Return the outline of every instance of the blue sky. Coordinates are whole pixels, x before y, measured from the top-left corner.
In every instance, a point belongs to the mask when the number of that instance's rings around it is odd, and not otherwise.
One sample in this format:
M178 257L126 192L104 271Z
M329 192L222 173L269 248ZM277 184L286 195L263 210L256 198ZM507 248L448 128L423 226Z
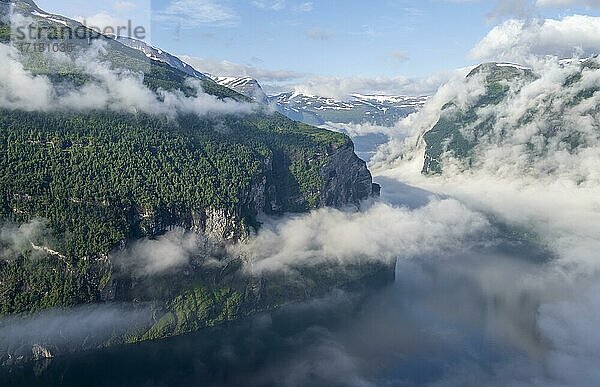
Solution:
M281 70L286 74L307 74L318 77L367 78L424 77L447 70L476 64L479 60L469 56L471 49L481 41L491 29L511 18L559 19L572 14L599 16L600 0L537 0L536 4L523 0L488 1L466 0L375 0L368 1L307 0L156 0L151 2L138 0L94 2L75 0L39 0L38 5L46 11L65 15L92 18L103 15L141 14L150 10L152 17L152 30L151 43L172 53L203 59L197 65L227 61L240 65L267 71Z

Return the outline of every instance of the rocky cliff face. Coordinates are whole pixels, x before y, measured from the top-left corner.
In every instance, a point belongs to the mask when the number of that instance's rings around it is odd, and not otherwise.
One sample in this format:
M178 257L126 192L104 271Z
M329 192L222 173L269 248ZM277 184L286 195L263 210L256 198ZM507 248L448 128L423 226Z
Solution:
M321 173L324 181L324 185L319 200L319 206L341 207L352 204L356 205L375 194L379 194L379 186L373 183L371 173L367 168L366 163L355 154L353 142L349 142L341 148L335 150L328 156L329 162L322 168Z
M262 214L277 214L294 211L301 208L309 209L327 207L343 208L349 206L358 206L362 200L379 195L380 187L372 182L372 176L365 162L355 154L353 144L349 139L343 146L329 149L327 154L313 154L311 162L321 164L318 173L321 179L321 185L314 192L288 191L282 192L282 178L278 171L289 169L289 164L284 161L267 158L264 162L261 170L253 179L247 190L241 192L237 206L232 210L220 208L206 208L183 212L165 210L147 214L141 209L134 209L131 222L139 225L137 234L152 237L158 236L177 227L203 235L214 241L227 243L242 240L249 235L251 227L255 226L257 215ZM316 195L317 201L309 203L310 195Z

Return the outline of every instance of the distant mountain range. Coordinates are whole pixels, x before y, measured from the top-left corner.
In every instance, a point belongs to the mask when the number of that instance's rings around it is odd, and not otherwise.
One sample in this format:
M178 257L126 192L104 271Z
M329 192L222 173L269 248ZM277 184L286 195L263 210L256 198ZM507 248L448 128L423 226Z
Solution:
M223 76L205 73L164 50L152 46L143 41L121 36L117 36L113 40L128 47L142 52L146 58L165 64L192 77L205 81L211 81L252 99L258 103L270 106L290 119L311 125L322 126L328 123L359 124L371 124L383 126L391 126L399 120L420 108L427 100L427 96L399 96L354 94L343 100L299 93L291 91L272 96L267 95L257 80L249 77L239 77ZM28 4L32 10L32 15L43 18L49 21L72 26L80 24L60 15L55 15L47 13L38 8L33 2L24 1L19 4Z
M236 77L215 75L202 73L178 58L162 50L151 46L142 41L121 37L117 37L118 41L132 48L142 51L148 58L165 63L191 76L204 79L210 78L217 83L248 97L261 104L270 105L276 110L290 119L312 125L321 126L327 123L360 124L366 123L384 126L391 126L399 120L420 108L427 100L428 96L399 96L354 94L343 100L304 94L291 91L272 96L268 96L258 81L250 77Z
M277 106L279 111L290 118L316 125L321 125L327 122L335 123L356 124L369 123L384 126L391 126L400 119L405 117L419 108L425 103L427 97L368 95L355 94L344 100L315 96L292 92L288 92L271 97L271 101Z

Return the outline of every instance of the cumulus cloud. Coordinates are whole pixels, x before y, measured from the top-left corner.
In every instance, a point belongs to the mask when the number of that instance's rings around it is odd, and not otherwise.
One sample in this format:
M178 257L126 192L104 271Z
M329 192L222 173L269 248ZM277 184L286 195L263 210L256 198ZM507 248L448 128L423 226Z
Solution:
M233 9L227 6L211 0L172 0L165 9L157 12L153 15L153 20L160 22L173 24L178 27L193 29L204 25L223 26L229 26L234 25L239 21L239 17Z
M487 15L489 19L493 21L511 18L527 19L540 12L544 8L573 8L577 7L592 8L596 8L600 7L600 2L597 0L496 0L491 10ZM460 4L465 3L480 2L480 0L437 0L452 3L456 3Z
M506 97L500 103L482 106L476 109L477 120L461 128L461 134L468 139L474 138L476 128L481 122L493 121L490 132L478 135L476 153L471 159L472 166L498 176L507 177L534 176L538 179L545 180L559 179L567 184L594 186L600 182L600 176L597 169L600 145L600 136L598 130L600 118L596 109L600 96L593 92L600 83L600 73L591 67L580 70L579 61L564 65L555 60L536 61L534 68L537 78L531 81L515 79ZM374 161L384 163L396 160L422 157L424 133L430 130L439 119L443 106L452 100L462 109L472 105L485 90L485 72L445 85L420 111L401 122L397 126L413 129L409 139L397 139L382 149ZM466 169L458 160L454 160L451 155L446 155L448 168ZM579 80L566 87L565 83L575 75L580 76ZM573 148L569 141L576 138L580 146ZM592 90L588 98L578 99Z
M533 6L530 0L498 0L495 5L491 12L488 13L488 18L493 20L500 19L507 17L511 17L526 18L531 14L533 10Z
M119 12L126 11L134 10L134 9L138 8L139 4L134 3L136 2L128 1L115 1L112 6L115 10Z
M11 109L20 108L31 110L40 110L46 108L49 104L53 89L47 78L43 77L37 77L25 70L23 66L18 59L19 55L17 51L6 45L0 44L0 63L5 71L0 72L0 106Z
M536 0L536 6L541 7L564 7L579 6L583 6L595 8L596 7L600 7L600 0Z
M344 78L334 77L325 77L285 70L272 70L225 61L206 59L181 55L180 58L191 65L199 71L219 76L250 77L258 80L264 89L273 93L286 92L290 90L309 95L316 95L343 100L355 93L389 95L413 95L417 96L433 94L440 86L458 75L466 75L470 69L465 68L440 72L427 77L419 78L410 78L401 76L393 78L385 77L348 77Z
M159 90L156 94L143 84L143 74L133 73L126 70L113 69L101 59L106 53L106 46L98 41L88 50L73 59L68 58L63 54L49 59L68 66L90 76L92 80L81 87L65 89L54 86L47 77L33 74L24 68L22 63L24 59L17 50L6 45L0 45L0 63L6 70L0 76L0 106L4 108L32 111L47 111L60 110L83 111L101 109L129 112L140 112L173 116L180 112L202 115L213 113L250 113L258 107L254 104L238 102L230 99L222 100L203 92L201 82L191 78L187 80L187 85L196 91L196 97L186 97L182 92Z
M92 15L84 16L75 16L73 19L94 30L106 34L112 33L116 35L118 26L127 26L127 20L115 16L105 11Z
M124 250L112 254L111 261L124 272L131 273L137 276L149 276L168 273L187 267L193 255L198 253L202 245L202 239L196 234L187 232L182 229L175 229L155 239L145 239L134 242Z
M282 70L271 70L254 67L223 60L214 60L187 56L186 54L178 56L185 62L191 65L199 71L219 76L244 77L250 77L256 79L260 82L283 82L290 81L304 77L305 74L292 71Z
M34 255L43 253L39 247L46 246L50 239L50 233L47 227L47 223L41 219L35 219L29 222L18 225L10 223L4 224L0 229L0 260L9 260L14 259L25 253L33 253Z
M410 160L417 164L422 163L423 142L422 138L424 133L430 130L440 118L443 106L452 100L458 107L465 107L471 104L486 92L484 80L481 76L472 77L469 82L465 82L465 77L469 71L464 69L455 73L451 79L437 90L437 91L420 110L397 122L394 127L388 129L388 134L392 135L389 142L378 148L377 152L371 161L371 168L376 171L385 169L399 161L406 162Z
M314 2L304 2L294 7L294 11L297 12L308 12L312 11L314 6L313 3Z
M491 60L525 62L530 61L532 56L544 56L548 55L569 58L574 55L581 56L590 56L596 54L600 51L600 18L596 17L580 15L565 16L561 19L543 19L520 20L510 19L492 29L471 51L470 55L474 58L480 60Z
M256 237L244 244L236 246L236 254L246 257L249 272L256 273L275 271L293 271L295 267L312 266L328 262L348 264L371 260L391 264L399 258L409 258L416 255L446 249L457 248L474 235L479 235L487 230L488 224L486 219L478 214L470 212L458 202L450 200L434 200L427 205L416 210L379 203L365 211L355 212L348 212L332 209L324 209L314 212L309 215L281 220L267 220Z
M285 0L252 0L252 4L258 8L263 9L267 9L275 11L278 11L282 10L286 8L286 4Z
M436 73L428 77L418 78L410 78L402 76L392 78L386 77L347 77L343 78L337 77L332 77L310 76L300 83L290 85L296 92L311 95L315 95L333 98L343 100L354 93L388 95L412 95L417 96L433 94L439 87L458 74L462 75L467 73L469 69L457 69Z

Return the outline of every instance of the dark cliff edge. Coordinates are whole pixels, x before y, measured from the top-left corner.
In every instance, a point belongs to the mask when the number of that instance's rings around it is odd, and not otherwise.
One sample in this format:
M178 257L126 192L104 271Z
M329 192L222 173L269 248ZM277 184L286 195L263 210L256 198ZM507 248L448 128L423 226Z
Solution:
M365 162L354 153L354 145L349 138L345 138L341 145L329 145L322 153L318 152L307 155L301 162L306 164L304 172L310 172L317 177L316 184L304 191L300 186L297 177L290 175L291 161L287 155L264 159L261 167L252 178L247 188L239 192L237 204L232 208L228 209L212 207L191 209L187 211L177 211L161 210L150 214L139 208L131 208L131 221L139 229L136 233L149 237L156 237L178 227L204 235L214 240L233 243L245 239L251 232L255 232L260 226L256 219L261 215L280 215L288 213L301 213L320 208L327 207L342 209L350 207L359 208L362 201L379 197L382 188L374 182ZM317 167L311 172L312 165Z

